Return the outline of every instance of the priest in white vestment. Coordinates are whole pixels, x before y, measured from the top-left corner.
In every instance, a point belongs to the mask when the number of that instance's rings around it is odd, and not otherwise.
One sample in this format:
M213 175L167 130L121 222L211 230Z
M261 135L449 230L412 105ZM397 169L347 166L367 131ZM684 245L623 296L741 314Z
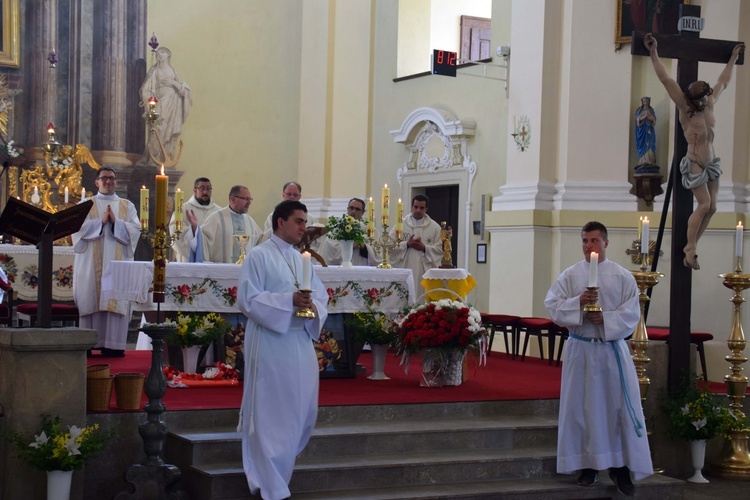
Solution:
M291 181L284 184L282 190L282 201L285 200L299 201L301 197L301 193L302 189L301 184ZM273 232L272 227L272 220L273 212L267 216L264 224L262 241L267 240ZM317 223L316 219L312 216L308 214L307 219L307 225L312 226ZM312 248L317 248L318 243L313 241Z
M631 471L637 480L652 474L653 469L641 403L638 379L627 343L624 339L634 332L640 317L639 294L635 280L629 271L606 258L607 228L599 222L589 222L582 229L583 260L563 271L546 296L545 305L552 321L569 329L569 338L564 351L559 416L557 458L557 473L569 474L581 469L578 485L590 486L598 481L598 472L607 469L621 492L631 496L635 489L630 477ZM599 304L602 312L583 312L586 304ZM598 291L586 290L591 281L599 287ZM591 270L591 261L598 265Z
M398 268L408 268L412 270L417 297L421 296L425 291L421 284L422 277L429 269L439 267L443 256L443 247L441 237L441 226L427 215L429 200L427 196L419 194L412 198L411 213L403 218L403 228L404 236L409 235L407 239L399 244L389 255L389 261L392 266ZM395 237L395 226L390 232L390 237Z
M203 262L236 263L241 253L241 247L238 239L233 235L244 235L249 237L246 247L246 252L257 244L262 234L260 228L247 213L253 199L248 188L244 186L236 185L231 188L229 196L229 206L219 210L209 216L200 228L202 244Z
M289 485L296 457L306 446L317 419L319 376L317 357L312 342L318 339L327 315L328 296L325 287L313 270L309 257L305 259L295 247L306 231L306 206L300 202L288 200L279 204L275 211L274 233L271 238L250 251L240 270L237 307L248 317L244 349L246 367L239 430L242 436L243 465L251 492L267 500L279 500L290 496ZM301 308L308 308L316 313L314 318L301 318L294 314ZM311 294L297 291L305 288L314 290Z
M97 330L98 339L94 349L101 349L103 354L119 356L123 355L126 347L128 325L131 318L130 302L126 300L101 300L101 284L102 272L111 261L116 260L132 261L140 235L140 223L138 219L136 207L129 200L118 197L115 193L116 183L116 173L112 168L103 167L98 170L95 182L99 193L92 198L94 203L80 230L72 235L73 245L75 254L73 284L75 302L80 312L80 327Z
M331 239L326 236L322 236L317 252L324 260L327 265L341 265L342 261L341 248L340 241ZM351 262L353 266L376 266L379 262L373 249L370 245L360 246L354 243ZM353 198L348 202L347 209L347 214L360 222L363 227L363 232L366 233L366 229L362 221L362 217L365 212L366 205L364 200L359 198Z
M191 254L195 254L197 250L196 246L198 229L210 215L222 208L211 200L212 188L211 181L205 177L200 177L194 181L193 195L188 201L183 203L183 224L180 238L173 241L172 245L175 255L175 262L191 262ZM169 223L170 234L176 235L176 214L179 207L175 207Z

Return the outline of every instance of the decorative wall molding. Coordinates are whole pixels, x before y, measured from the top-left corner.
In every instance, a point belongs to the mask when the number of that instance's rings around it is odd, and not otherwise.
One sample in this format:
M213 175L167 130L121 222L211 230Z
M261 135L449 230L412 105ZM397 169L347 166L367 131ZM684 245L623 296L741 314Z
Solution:
M632 184L628 183L601 182L597 183L572 181L553 185L548 183L534 183L506 185L500 187L500 195L493 199L492 210L586 210L609 211L637 211L637 198L629 192Z

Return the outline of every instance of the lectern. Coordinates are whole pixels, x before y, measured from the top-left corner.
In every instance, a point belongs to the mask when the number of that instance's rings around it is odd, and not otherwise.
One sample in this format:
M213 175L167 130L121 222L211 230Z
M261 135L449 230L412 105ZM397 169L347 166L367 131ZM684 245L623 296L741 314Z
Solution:
M15 198L10 198L4 210L0 216L0 232L9 234L36 246L38 250L38 323L41 328L51 328L52 281L53 241L68 236L78 231L86 218L93 204L93 200L88 200L72 207L56 213L51 213Z

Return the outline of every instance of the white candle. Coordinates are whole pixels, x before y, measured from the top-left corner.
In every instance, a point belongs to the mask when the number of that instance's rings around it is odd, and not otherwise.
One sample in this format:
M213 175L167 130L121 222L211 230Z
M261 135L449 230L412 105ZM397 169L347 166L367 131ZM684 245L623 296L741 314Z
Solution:
M589 279L589 286L593 287L597 286L597 281L598 259L598 252L590 252Z
M82 187L81 194L81 201L84 201L86 197L86 192L85 187Z
M311 261L311 254L308 252L302 252L302 260L303 264L302 269L302 277L301 290L311 290L311 276L312 272Z
M642 232L641 247L641 254L649 254L649 222L648 217L644 217L643 224Z
M69 203L69 189L66 185L64 192L64 203L67 204Z
M742 257L743 253L743 225L741 220L736 227L735 246L735 257Z

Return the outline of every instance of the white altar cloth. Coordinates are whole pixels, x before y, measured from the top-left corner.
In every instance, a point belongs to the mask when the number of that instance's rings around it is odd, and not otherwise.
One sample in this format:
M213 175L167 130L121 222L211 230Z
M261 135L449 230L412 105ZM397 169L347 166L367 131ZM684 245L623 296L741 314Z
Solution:
M18 299L26 301L37 301L38 289L38 251L35 245L24 245L0 244L0 265L8 276ZM53 250L52 277L52 298L56 301L73 301L73 266L75 255L72 247L54 245Z
M370 307L386 313L396 313L416 299L411 269L380 269L372 267L357 267L346 269L337 266L325 267L315 267L315 271L328 290L329 299L328 308L329 314L365 311ZM239 313L236 305L238 277L240 266L235 264L169 262L166 267L165 301L159 309L166 311L210 311L222 313ZM152 302L153 284L153 263L145 261L112 261L102 275L102 294L107 299L131 300L135 311L155 311L157 305Z

